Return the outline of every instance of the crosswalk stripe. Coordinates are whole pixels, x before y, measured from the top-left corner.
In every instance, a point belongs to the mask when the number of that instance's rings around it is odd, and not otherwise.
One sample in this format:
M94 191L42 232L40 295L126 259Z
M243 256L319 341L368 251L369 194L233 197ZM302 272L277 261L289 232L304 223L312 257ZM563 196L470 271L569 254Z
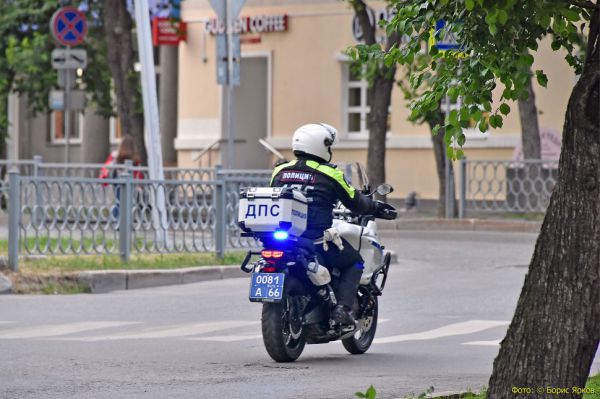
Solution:
M78 322L54 325L43 325L32 327L16 328L0 331L0 339L24 339L43 338L54 337L77 333L93 330L136 324L135 322L98 321L99 322Z
M474 341L462 343L462 345L466 345L483 346L499 346L501 341L502 340L492 340L490 341Z
M257 321L222 321L220 322L194 323L165 327L156 328L141 330L137 332L131 332L92 336L63 338L65 340L78 341L87 342L121 340L146 339L171 338L184 337L214 332L227 329L247 326L257 324Z
M508 325L509 321L479 320L472 320L464 322L451 324L438 328L418 333L404 334L375 339L374 343L379 344L412 341L428 340L452 336L470 334L496 327Z
M229 335L219 336L203 337L199 337L189 338L189 340L207 341L218 342L235 342L249 340L261 339L263 335L259 334L255 334L251 335Z

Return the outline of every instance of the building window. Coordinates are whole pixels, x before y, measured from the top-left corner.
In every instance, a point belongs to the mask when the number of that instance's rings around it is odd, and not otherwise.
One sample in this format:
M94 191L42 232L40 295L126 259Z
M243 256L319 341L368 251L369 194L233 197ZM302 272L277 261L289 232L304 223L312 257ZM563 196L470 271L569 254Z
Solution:
M66 132L65 115L64 111L53 111L50 115L50 126L51 142L56 143L64 143L66 140ZM80 112L73 111L69 113L70 121L70 129L69 142L74 143L81 143L81 136L82 116Z
M109 120L110 142L112 144L116 144L120 143L122 137L122 133L121 122L120 118L115 116L116 117L111 117Z
M344 93L343 98L344 104L343 109L344 125L349 135L363 133L368 133L368 115L370 111L370 106L368 96L368 82L360 77L350 63L343 63L344 72L343 75L343 87Z
M342 85L342 102L342 111L343 119L342 124L349 137L357 137L369 135L369 127L370 100L368 96L368 83L366 79L362 79L350 62L342 62L343 71L342 76L343 80ZM391 126L390 123L391 105L388 112L387 128L389 132Z

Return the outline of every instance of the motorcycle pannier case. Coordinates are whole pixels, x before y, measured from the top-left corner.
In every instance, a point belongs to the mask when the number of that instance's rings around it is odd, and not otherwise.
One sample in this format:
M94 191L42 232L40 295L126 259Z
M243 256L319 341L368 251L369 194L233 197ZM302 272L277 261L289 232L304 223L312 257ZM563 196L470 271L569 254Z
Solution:
M299 236L306 230L307 218L307 200L303 193L299 190L285 187L251 187L242 190L240 194L238 221L239 226L246 232L265 233L279 231L287 231L290 235Z

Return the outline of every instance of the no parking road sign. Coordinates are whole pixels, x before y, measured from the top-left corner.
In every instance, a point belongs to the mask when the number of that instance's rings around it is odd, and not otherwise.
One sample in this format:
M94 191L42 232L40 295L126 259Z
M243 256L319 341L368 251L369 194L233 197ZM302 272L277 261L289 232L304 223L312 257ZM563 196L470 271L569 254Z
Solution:
M73 7L63 7L56 11L51 20L51 30L54 37L58 42L66 46L75 46L82 43L87 33L87 20L84 13Z

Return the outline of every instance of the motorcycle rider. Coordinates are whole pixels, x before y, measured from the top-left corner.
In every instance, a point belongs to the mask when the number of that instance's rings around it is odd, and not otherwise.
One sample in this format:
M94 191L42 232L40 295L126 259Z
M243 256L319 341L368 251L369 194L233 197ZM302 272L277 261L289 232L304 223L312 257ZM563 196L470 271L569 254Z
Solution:
M331 126L323 123L313 123L301 126L294 132L292 146L295 160L279 165L273 171L271 182L272 187L290 186L304 190L308 200L308 210L307 227L303 237L313 240L323 237L325 231L331 227L333 222L333 210L339 199L345 207L358 214L375 214L382 204L361 193L348 183L342 171L330 163L332 156L331 148L336 141L337 130ZM340 271L336 292L337 304L332 311L332 316L335 321L344 325L355 325L351 310L363 270L363 260L359 252L343 239L343 249L341 250L335 245L330 245L328 250L317 247L318 254L330 271L335 267Z

